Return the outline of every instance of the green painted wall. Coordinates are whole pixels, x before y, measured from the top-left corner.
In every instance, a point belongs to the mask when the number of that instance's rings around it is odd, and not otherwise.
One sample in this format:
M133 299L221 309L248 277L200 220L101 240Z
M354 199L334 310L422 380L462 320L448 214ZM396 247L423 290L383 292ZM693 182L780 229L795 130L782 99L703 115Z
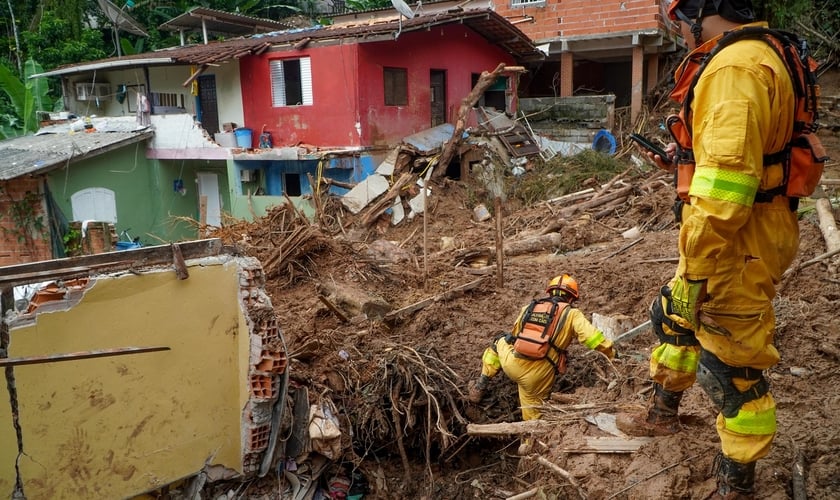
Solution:
M212 160L155 160L145 158L146 143L141 142L73 164L66 168L51 172L48 176L49 187L59 206L69 221L73 219L71 197L75 192L92 187L108 188L114 192L117 212L116 233L128 228L133 237L139 237L144 246L198 238L197 226L179 218L199 219L196 177L197 172L217 172L223 213L230 210L227 168L226 161ZM185 190L184 194L174 191L175 179L182 179Z
M197 172L217 173L220 195L222 213L231 213L231 208L228 185L227 161L221 160L159 160L159 180L162 187L160 195L161 203L158 211L154 213L153 223L159 234L168 234L171 240L184 239L193 239L199 237L197 228L194 224L184 220L179 220L174 216L186 216L197 222L200 219L197 182ZM182 195L174 190L173 184L176 179L182 179L186 192Z

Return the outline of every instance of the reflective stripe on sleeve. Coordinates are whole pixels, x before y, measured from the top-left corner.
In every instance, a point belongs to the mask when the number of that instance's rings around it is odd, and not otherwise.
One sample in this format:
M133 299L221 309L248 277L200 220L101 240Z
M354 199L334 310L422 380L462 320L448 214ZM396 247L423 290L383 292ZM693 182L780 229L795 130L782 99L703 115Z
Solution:
M586 339L585 344L584 342L585 347L590 349L594 349L603 342L604 342L605 338L602 332L599 330L594 334Z
M692 180L689 194L734 203L745 206L751 206L758 188L760 180L755 177L734 171L712 167L697 167Z
M498 355L492 348L488 347L485 350L482 356L482 362L486 365L497 369L501 368L501 364Z

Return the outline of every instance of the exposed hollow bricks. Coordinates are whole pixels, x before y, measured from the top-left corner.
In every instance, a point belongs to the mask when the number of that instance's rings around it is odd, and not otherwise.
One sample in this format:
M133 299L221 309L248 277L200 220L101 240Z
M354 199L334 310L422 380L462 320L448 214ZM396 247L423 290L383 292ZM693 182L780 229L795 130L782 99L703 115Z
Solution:
M265 424L265 425L249 427L247 430L248 435L246 439L247 452L257 452L265 450L267 448L271 431L271 424Z
M261 465L263 453L259 453L250 453L246 454L243 458L243 473L248 474L254 473L259 471Z
M261 359L255 367L256 371L265 373L276 374L284 373L287 363L287 358L285 352L279 351L273 351L263 350L261 353Z
M257 323L254 327L256 331L254 332L260 336L264 345L272 342L279 338L279 328L276 321L276 318L272 316L271 318L263 319L257 322Z
M252 373L249 377L249 384L252 397L257 400L272 400L276 399L279 393L279 378L272 374L264 374Z
M282 342L280 328L270 300L264 289L265 275L257 260L252 262L246 260L240 264L239 282L240 290L239 294L248 322L251 349L248 385L250 396L248 405L243 409L242 424L243 473L249 475L260 470L263 459L264 451L268 448L271 432L271 409L279 396L281 385L281 374L287 369L288 359Z

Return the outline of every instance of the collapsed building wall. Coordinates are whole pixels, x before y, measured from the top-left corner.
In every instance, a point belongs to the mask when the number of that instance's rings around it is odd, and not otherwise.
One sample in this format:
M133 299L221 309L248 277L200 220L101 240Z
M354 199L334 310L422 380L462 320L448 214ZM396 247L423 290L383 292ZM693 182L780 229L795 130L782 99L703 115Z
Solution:
M526 116L534 133L554 141L578 144L591 144L595 133L600 129L613 130L615 121L615 94L561 97L531 98L523 98L519 100L519 111Z
M61 298L41 303L30 312L5 311L0 347L0 365L5 366L4 402L0 415L0 496L11 497L19 490L29 498L123 498L138 495L204 471L217 478L256 475L271 457L270 438L276 433L275 403L280 396L281 375L286 367L286 355L270 299L264 291L264 276L258 260L221 253L219 239L172 246L153 247L0 269L0 285L6 298L12 285L105 267L109 272L88 273L81 280L56 282L67 290Z

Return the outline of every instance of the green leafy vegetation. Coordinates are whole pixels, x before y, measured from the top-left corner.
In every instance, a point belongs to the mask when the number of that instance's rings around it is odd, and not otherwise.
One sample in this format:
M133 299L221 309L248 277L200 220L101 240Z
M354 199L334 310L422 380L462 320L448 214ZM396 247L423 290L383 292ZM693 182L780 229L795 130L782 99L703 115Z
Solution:
M28 60L24 66L24 81L17 77L8 66L0 64L0 89L5 95L4 105L0 111L0 138L14 137L38 131L37 110L54 110L59 101L50 97L47 82L43 79L29 79L28 76L42 72L42 66L33 60Z
M564 157L558 156L547 162L537 160L533 170L518 178L514 177L509 178L509 189L513 197L521 201L526 207L585 188L592 184L602 184L627 168L627 163L615 157L592 150L585 150L577 155Z

